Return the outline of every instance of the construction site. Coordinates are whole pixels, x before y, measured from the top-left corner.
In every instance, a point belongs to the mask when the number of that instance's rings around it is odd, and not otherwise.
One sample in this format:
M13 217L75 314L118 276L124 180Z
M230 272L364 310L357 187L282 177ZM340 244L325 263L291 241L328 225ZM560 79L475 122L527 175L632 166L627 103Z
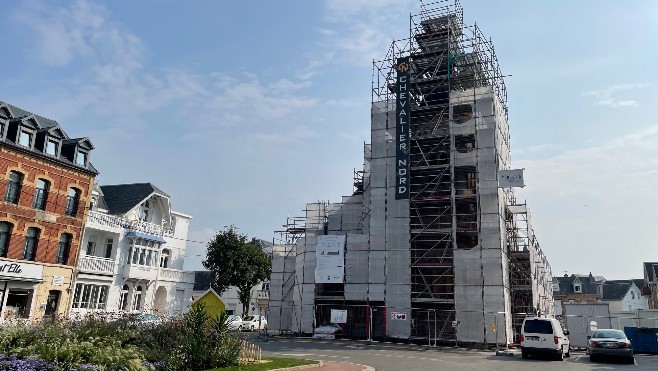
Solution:
M299 217L289 217L280 231L275 231L268 317L269 329L284 333L313 334L316 327L333 323L332 310L344 311L346 318L340 324L344 338L375 340L394 339L427 343L452 342L477 345L508 344L518 341L521 323L526 315L553 314L552 270L536 239L526 202L517 202L514 185L502 180L523 173L512 168L506 87L493 46L477 26L464 25L462 7L457 0L420 4L420 13L410 16L408 37L393 42L382 60L373 62L370 144L364 144L364 167L354 172L354 191L339 202L309 202Z

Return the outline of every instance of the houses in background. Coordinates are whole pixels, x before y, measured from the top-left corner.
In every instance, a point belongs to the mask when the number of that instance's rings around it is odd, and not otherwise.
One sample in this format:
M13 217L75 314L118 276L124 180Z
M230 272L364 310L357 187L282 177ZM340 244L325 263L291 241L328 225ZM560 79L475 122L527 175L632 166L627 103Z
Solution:
M0 321L11 319L36 320L50 316L82 315L90 312L109 311L120 313L145 312L174 316L187 311L192 295L195 273L183 271L184 261L190 216L172 210L170 196L150 183L97 186L95 180L98 172L90 162L90 155L94 147L89 138L70 138L57 122L0 101L0 189L3 193L0 205Z
M243 313L242 307L238 295L238 291L236 287L232 286L218 296L225 307L227 314L232 315L237 315L241 317L249 315L256 315L261 314L265 315L269 306L269 291L270 283L266 281L258 284L253 287L251 291L251 301L248 309L248 313ZM211 288L213 277L212 271L195 271L194 290L192 296L192 301L195 302L208 293Z
M644 279L619 280L607 280L601 276L594 276L590 273L589 275L580 275L576 274L568 275L553 278L553 291L555 307L555 314L558 316L563 315L563 308L564 304L583 304L608 303L610 311L628 311L650 309L649 301L646 295L643 295L643 287L647 287Z

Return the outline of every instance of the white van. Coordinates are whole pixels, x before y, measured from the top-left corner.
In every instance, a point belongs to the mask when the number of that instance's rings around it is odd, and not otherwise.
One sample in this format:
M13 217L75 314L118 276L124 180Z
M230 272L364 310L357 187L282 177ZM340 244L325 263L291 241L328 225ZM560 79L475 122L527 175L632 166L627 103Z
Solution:
M527 359L529 355L544 354L553 355L559 360L563 360L564 357L570 357L568 331L563 331L561 324L557 319L538 317L526 317L523 322L521 336L521 343L522 357Z

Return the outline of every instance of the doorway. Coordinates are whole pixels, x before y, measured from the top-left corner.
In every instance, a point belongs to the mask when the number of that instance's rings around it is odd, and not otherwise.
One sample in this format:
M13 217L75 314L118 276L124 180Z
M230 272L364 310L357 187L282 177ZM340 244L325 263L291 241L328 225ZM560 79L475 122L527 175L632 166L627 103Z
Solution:
M61 291L57 290L50 290L49 293L46 304L45 315L45 316L49 316L53 317L56 316L58 308L60 298L61 294Z

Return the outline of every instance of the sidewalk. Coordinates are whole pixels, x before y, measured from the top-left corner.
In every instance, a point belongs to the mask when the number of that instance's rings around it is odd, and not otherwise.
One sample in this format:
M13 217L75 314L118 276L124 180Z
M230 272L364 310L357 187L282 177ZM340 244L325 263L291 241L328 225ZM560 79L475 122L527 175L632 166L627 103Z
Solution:
M316 364L317 365L300 366L278 370L296 370L330 371L375 371L375 369L369 366L345 362L321 361L320 365Z

